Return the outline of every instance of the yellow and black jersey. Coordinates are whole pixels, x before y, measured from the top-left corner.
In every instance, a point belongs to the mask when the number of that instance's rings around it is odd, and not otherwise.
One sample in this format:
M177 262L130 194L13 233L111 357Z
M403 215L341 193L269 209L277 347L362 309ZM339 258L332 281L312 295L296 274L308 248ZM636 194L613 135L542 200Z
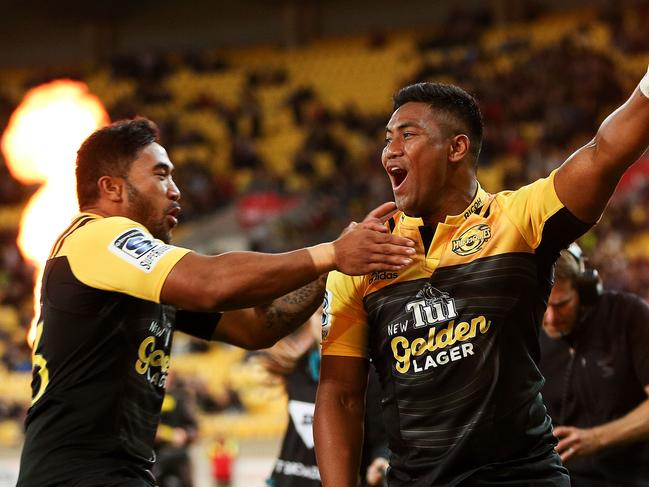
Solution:
M389 485L406 486L454 485L469 477L478 480L482 470L551 452L554 445L550 424L539 392L544 381L537 366L539 358L538 334L552 283L553 265L560 251L590 226L577 220L561 203L554 190L553 175L517 190L490 195L480 188L464 214L449 216L434 229L423 225L422 220L399 213L389 222L392 233L415 240L418 251L413 264L400 271L375 272L369 275L354 277L332 272L328 278L323 317L323 355L371 358L380 377L383 391L382 405L392 453Z
M176 311L173 307L160 304L160 292L167 276L173 267L189 250L173 246L153 238L142 225L123 217L103 218L93 214L81 213L55 243L44 270L41 300L41 315L37 328L33 359L32 402L26 420L26 430L18 486L78 485L89 486L110 485L125 479L136 479L151 485L156 484L149 471L154 459L152 449L167 377ZM197 314L198 319L185 330L192 334L209 336L218 321L216 315L209 326L205 315ZM203 327L202 331L191 329L194 325Z

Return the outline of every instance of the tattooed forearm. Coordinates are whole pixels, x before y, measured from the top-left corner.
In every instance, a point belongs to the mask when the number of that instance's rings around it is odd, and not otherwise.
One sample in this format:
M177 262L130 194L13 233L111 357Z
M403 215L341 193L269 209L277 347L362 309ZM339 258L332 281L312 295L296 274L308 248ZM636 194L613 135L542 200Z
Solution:
M316 280L272 302L268 307L264 307L262 311L265 315L266 327L269 329L273 328L281 337L295 330L309 318L322 303L326 284L326 274Z

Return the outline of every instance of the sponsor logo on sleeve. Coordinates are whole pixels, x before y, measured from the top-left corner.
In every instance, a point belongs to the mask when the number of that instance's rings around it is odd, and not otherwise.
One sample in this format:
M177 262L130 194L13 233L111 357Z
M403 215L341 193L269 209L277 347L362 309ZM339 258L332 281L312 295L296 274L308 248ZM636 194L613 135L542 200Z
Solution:
M109 251L134 266L146 273L152 272L155 266L162 256L173 248L160 240L156 239L149 235L139 228L132 228L122 233L113 240L109 245Z

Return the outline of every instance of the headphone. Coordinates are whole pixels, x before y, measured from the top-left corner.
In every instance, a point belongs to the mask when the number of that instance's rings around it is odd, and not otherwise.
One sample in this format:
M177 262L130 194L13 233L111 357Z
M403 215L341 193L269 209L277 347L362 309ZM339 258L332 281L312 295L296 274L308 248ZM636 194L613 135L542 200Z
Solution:
M573 242L566 250L576 261L579 269L579 272L575 280L575 284L580 300L580 304L584 306L590 306L596 303L603 292L603 285L597 269L586 267L586 258L578 244Z

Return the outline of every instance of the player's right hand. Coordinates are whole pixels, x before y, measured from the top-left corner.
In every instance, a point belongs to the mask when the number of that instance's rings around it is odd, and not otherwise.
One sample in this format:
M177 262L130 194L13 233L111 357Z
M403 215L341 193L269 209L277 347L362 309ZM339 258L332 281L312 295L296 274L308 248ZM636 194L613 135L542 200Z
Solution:
M412 257L415 253L415 242L409 239L393 235L385 225L385 221L396 212L396 203L390 202L381 205L370 212L361 223L352 222L334 243L336 268L343 273L350 275L361 275L380 270L398 270L412 263Z

